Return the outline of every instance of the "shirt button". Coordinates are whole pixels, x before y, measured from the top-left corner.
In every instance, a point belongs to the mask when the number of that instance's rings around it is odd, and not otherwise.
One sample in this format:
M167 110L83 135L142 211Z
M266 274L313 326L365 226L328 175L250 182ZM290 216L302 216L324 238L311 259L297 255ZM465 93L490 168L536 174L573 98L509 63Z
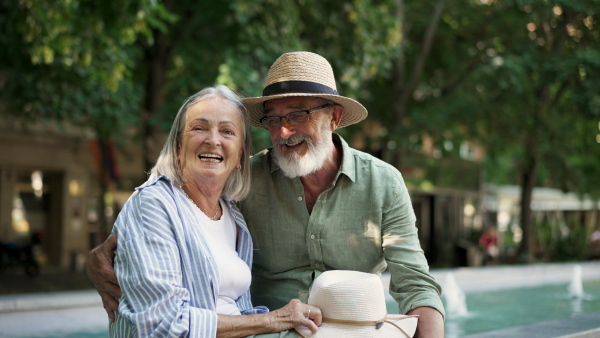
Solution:
M298 201L302 201L303 198L302 197L298 197Z
M309 237L314 240L315 239L315 235L313 234Z

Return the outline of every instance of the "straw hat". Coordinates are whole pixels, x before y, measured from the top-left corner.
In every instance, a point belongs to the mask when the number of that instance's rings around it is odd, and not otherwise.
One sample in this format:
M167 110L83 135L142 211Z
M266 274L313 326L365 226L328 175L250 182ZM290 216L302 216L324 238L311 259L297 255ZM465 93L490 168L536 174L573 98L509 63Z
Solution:
M338 128L343 127L360 122L367 117L368 113L365 107L355 100L339 95L337 91L335 79L332 68L328 61L320 55L309 52L300 51L283 54L275 62L269 70L263 91L263 96L246 98L243 101L249 111L251 127L264 128L259 121L264 115L264 109L263 102L278 98L300 96L318 97L328 99L343 106L344 112Z
M331 270L323 273L314 280L307 303L320 308L324 320L315 335L307 327L300 327L296 329L303 337L321 338L334 337L412 337L416 331L418 316L394 315L387 314L384 292L381 280L377 275L355 271L339 270Z

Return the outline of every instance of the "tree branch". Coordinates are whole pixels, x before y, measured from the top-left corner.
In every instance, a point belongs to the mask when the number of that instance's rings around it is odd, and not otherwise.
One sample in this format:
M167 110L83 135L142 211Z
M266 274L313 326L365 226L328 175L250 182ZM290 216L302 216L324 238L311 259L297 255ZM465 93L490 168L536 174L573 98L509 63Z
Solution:
M403 93L403 99L404 103L416 88L417 84L421 77L425 64L427 58L429 54L438 25L446 3L446 0L439 0L434 9L434 11L424 36L418 56L416 60L410 80Z
M406 73L403 46L403 42L400 42L399 49L399 54L395 69L395 91L398 95L398 99L394 100L393 107L395 124L401 126L404 120L407 103L415 89L421 77L427 57L428 57L438 25L447 0L439 0L435 8L423 38L420 50L414 65L410 81L406 85L405 80ZM397 0L397 10L398 20L404 21L403 15L405 14L402 0ZM407 29L402 21L403 34ZM402 35L404 40L406 35Z
M571 82L569 78L566 78L561 84L559 88L555 94L549 106L550 109L555 108L559 101L562 96L568 88Z

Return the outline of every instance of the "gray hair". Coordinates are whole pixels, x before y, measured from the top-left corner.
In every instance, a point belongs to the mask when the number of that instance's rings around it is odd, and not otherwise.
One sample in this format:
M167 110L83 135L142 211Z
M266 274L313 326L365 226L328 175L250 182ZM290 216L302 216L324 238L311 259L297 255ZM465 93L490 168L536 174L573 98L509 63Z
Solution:
M157 177L161 175L166 175L172 180L174 184L180 186L184 184L183 171L178 158L181 145L181 138L185 126L185 122L188 109L195 104L203 100L214 97L220 97L232 103L238 110L244 122L243 149L241 161L241 169L233 171L226 181L222 194L225 199L233 201L238 201L243 199L249 194L251 177L250 168L251 143L248 120L248 113L239 96L226 86L222 85L214 87L208 87L202 90L185 100L182 106L179 110L173 122L170 132L157 161L155 165L151 170L150 177Z

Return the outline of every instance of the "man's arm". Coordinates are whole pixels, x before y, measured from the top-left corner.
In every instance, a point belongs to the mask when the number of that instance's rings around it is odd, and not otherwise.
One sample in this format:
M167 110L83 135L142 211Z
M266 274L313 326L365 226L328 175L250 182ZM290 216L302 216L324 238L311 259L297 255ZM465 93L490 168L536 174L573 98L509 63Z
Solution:
M117 246L117 234L113 234L103 243L89 252L87 262L87 274L102 298L103 306L111 321L114 322L115 318L115 312L118 312L118 301L115 299L121 297L121 292L113 266L114 252Z
M429 307L419 307L408 312L408 315L419 315L417 329L414 336L415 338L434 337L444 337L444 320L441 314L436 309Z
M444 337L444 308L440 297L441 291L440 285L430 273L427 261L420 246L417 229L415 225L416 220L409 196L404 183L400 180L398 190L389 200L383 214L382 229L384 253L391 276L390 289L390 294L398 301L400 313L419 315L419 321L416 333L416 337Z

